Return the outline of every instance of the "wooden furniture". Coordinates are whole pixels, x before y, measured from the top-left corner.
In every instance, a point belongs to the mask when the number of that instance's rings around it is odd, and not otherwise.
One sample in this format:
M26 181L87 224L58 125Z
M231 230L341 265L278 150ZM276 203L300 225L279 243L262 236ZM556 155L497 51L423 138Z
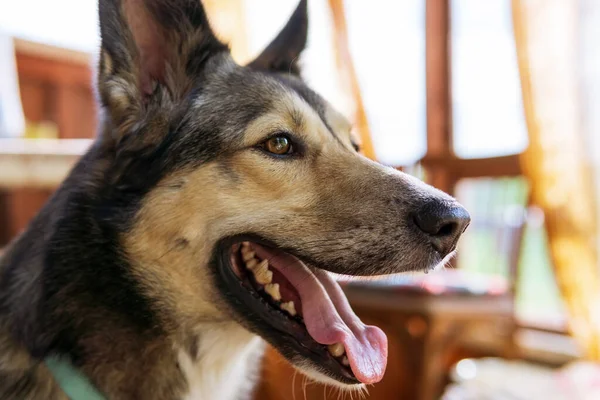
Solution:
M480 281L492 289L492 293L437 293L458 271L440 271L412 287L396 287L393 280L377 284L345 285L344 289L358 315L367 323L378 325L387 333L389 341L389 361L386 375L381 383L369 387L368 399L398 399L437 400L447 382L447 373L453 364L464 357L493 355L511 358L517 353L514 337L513 309L512 298L507 286L501 281L495 283L484 278ZM319 384L311 383L305 388L302 376L295 376L293 368L277 354L272 349L266 355L261 383L255 397L262 400L281 400L295 398L303 399L306 389L308 399L337 399L338 393Z
M92 83L92 57L88 54L15 39L16 61L21 97L25 117L28 123L41 123L50 122L56 126L60 138L70 139L83 138L94 138L97 120ZM57 183L53 176L60 176L60 159L65 158L64 153L53 154L54 149L48 147L44 150L34 144L16 149L17 143L0 142L0 152L3 162L0 166L0 248L26 227L30 220L46 202ZM32 151L37 154L27 154Z
M66 139L62 140L42 139L0 139L0 249L25 228L31 219L41 208L53 192L67 175L71 168L92 142L88 139Z
M49 121L56 124L60 138L91 138L95 136L97 120L96 115L95 98L92 82L93 77L92 68L94 62L91 55L84 53L26 41L15 38L16 62L23 109L26 120L35 123Z
M34 188L52 190L58 187L69 171L89 147L93 141L86 139L67 139L63 140L41 139L0 139L0 189L11 189Z

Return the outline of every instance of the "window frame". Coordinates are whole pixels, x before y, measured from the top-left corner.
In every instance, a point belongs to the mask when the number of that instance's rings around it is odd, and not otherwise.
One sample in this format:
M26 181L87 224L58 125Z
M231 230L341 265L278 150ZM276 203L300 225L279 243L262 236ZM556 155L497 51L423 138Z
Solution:
M426 80L427 150L425 156L419 161L426 170L431 178L432 184L442 190L452 193L457 182L463 178L490 177L514 177L522 175L518 154L486 158L477 158L463 159L456 156L453 149L451 78L451 19L450 0L425 0L425 16Z
M521 154L506 155L493 157L464 159L457 156L453 150L452 97L452 82L451 13L451 0L425 0L425 6L426 110L426 132L427 142L426 153L418 162L428 176L428 182L439 189L451 194L455 194L455 187L459 180L466 178L481 178L522 177L523 173L520 163ZM559 329L519 318L515 315L514 317L518 327L552 333L567 334L567 327ZM518 284L518 267L512 267L508 275L510 280L509 295L515 298ZM520 232L519 245L513 257L519 257L523 234ZM531 206L529 199L526 206Z

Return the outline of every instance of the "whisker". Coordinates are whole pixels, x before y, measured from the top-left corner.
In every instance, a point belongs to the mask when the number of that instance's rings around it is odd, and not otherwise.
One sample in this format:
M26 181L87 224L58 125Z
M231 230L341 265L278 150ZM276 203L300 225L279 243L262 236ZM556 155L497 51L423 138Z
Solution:
M295 383L296 377L298 373L298 370L294 369L294 373L292 379L292 390L293 400L296 400L296 396Z
M307 382L307 378L308 377L304 376L303 380L303 384L302 387L303 385L302 389L303 387L304 400L307 400L306 385L307 385L306 380Z

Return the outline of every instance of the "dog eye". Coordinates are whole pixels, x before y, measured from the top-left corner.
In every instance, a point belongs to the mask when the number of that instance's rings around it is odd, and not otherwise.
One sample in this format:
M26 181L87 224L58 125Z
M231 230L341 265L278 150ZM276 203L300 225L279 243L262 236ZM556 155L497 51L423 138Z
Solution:
M283 135L278 135L270 138L264 142L264 149L270 153L277 155L285 155L293 153L293 147L289 138Z

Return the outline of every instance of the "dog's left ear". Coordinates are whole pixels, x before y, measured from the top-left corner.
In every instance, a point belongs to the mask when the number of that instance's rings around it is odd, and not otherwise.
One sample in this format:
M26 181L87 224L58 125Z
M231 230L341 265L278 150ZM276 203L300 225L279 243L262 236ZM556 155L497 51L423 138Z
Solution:
M305 49L307 40L308 28L308 19L307 0L301 0L294 12L285 26L277 36L256 59L248 64L250 68L275 72L290 73L296 75L300 75L300 71L298 63L301 52Z
M204 75L206 66L212 58L219 54L228 53L228 47L217 39L210 27L207 16L200 0L99 0L99 10L101 37L101 52L98 85L101 100L116 127L117 140L121 141L142 121L156 117L156 110L167 110L185 96Z

